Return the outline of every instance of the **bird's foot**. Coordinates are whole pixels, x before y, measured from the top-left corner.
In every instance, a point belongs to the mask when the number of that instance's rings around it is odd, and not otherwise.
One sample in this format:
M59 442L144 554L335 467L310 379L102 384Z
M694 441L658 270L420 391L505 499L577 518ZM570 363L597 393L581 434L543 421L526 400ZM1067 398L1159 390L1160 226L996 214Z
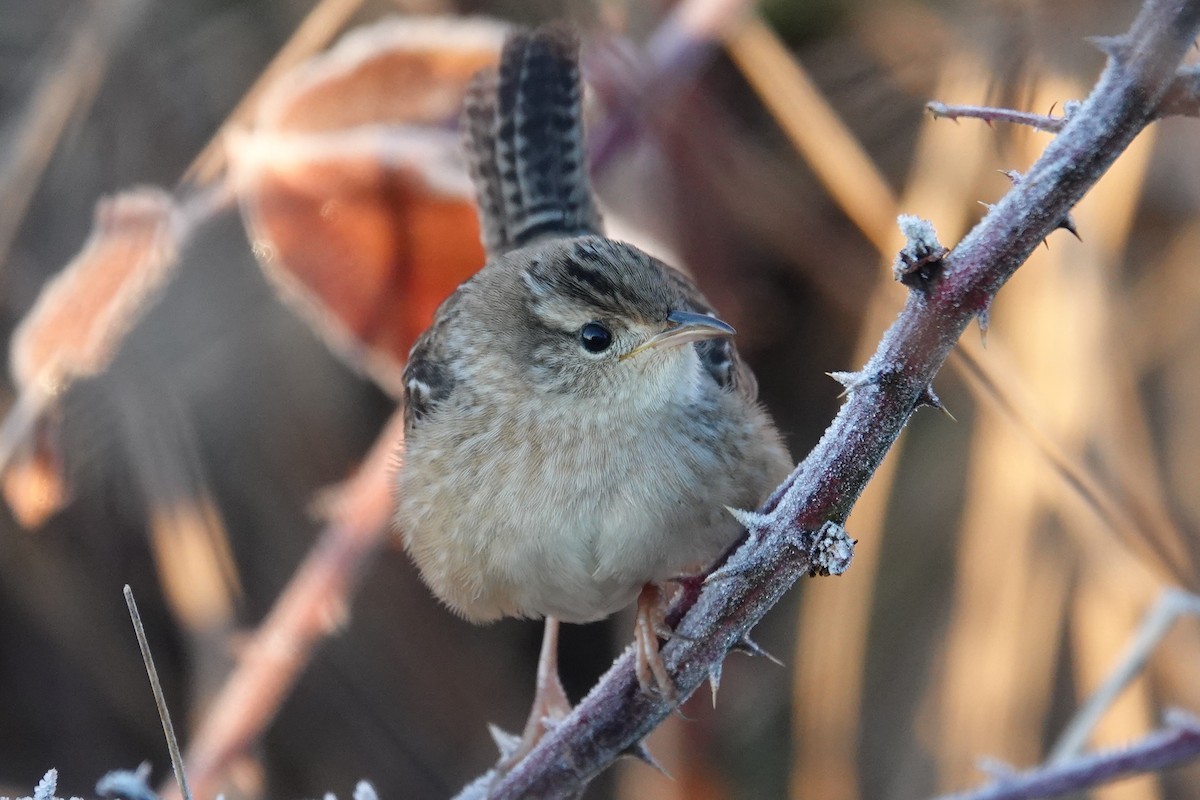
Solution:
M636 674L641 689L648 692L655 688L666 698L673 699L676 695L676 687L666 668L659 649L659 639L669 640L676 634L665 622L665 599L662 589L658 584L646 583L638 596L635 631Z
M501 749L501 758L497 768L500 774L505 774L531 752L543 736L551 730L569 714L572 708L559 679L557 657L559 621L552 617L546 617L543 639L538 665L534 700L522 734L519 739L511 735L502 742L500 737L496 737Z

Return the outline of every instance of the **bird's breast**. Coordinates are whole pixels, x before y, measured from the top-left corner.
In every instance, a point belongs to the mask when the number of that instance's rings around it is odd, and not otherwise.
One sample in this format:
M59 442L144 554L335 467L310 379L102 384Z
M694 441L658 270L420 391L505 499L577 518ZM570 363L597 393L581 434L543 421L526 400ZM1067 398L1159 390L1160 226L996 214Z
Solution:
M685 409L662 409L656 414L631 414L621 407L551 400L501 409L477 407L426 427L408 442L401 476L398 522L425 580L444 601L467 617L482 620L505 616L556 616L570 622L601 618L628 604L645 582L665 578L715 557L738 530L723 506L738 503L728 464L736 455L721 452L720 438L704 430L711 421Z

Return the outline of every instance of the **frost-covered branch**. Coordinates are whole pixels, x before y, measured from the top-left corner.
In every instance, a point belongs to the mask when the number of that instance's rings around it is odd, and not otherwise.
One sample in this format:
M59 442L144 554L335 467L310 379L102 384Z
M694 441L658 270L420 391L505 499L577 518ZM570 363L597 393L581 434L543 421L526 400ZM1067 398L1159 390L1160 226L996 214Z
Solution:
M821 553L847 557L849 542L835 525L845 519L862 490L917 406L937 403L929 385L966 326L989 307L995 294L1141 131L1159 115L1161 102L1175 81L1177 67L1200 28L1200 0L1147 0L1128 34L1105 41L1110 60L1097 85L1023 178L944 259L923 261L914 272L905 309L883 337L874 355L861 371L843 376L849 398L819 443L758 513L745 515L747 538L719 570L721 579L709 581L688 608L678 607L680 636L667 643L661 652L679 691L676 702L638 690L631 652L622 656L569 717L545 737L532 753L505 776L485 775L465 789L461 797L571 796L624 752L635 752L642 739L707 679L719 677L721 662L799 577L819 570Z
M1180 712L1171 712L1166 721L1166 726L1124 747L1075 757L1061 762L1044 765L1025 772L1001 774L991 783L979 789L959 794L942 796L936 800L1031 800L1072 794L1128 776L1155 772L1200 758L1200 720Z
M1140 674L1154 649L1171 628L1177 619L1185 615L1200 616L1200 596L1178 589L1172 588L1164 591L1155 605L1144 617L1135 636L1128 646L1119 663L1102 685L1089 697L1067 726L1052 749L1047 761L1053 765L1071 759L1081 751L1095 726L1125 688Z
M1004 122L1024 125L1046 132L1059 133L1066 124L1073 109L1069 104L1063 115L1057 116L1050 114L1045 115L1009 109L982 106L949 104L938 101L931 101L926 104L926 109L936 118L943 118L955 121L961 118L969 118L982 120L990 125L994 122Z

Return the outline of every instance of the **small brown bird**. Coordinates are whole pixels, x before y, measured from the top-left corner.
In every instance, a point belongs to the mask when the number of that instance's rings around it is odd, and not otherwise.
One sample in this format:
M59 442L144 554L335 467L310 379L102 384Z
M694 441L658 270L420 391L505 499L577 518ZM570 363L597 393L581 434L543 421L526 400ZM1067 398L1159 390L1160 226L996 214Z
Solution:
M732 345L733 328L718 319L690 278L629 244L604 238L586 172L577 40L567 28L552 26L509 36L497 71L476 76L463 115L467 154L476 186L488 263L441 305L434 322L413 347L405 373L406 433L396 519L424 581L453 611L476 623L507 617L548 618L538 696L525 736L536 739L545 715L561 714L563 700L553 665L557 620L580 623L601 619L639 599L636 639L639 682L671 694L675 690L658 654L658 636L664 633L658 584L706 565L731 545L741 528L725 507L755 508L786 475L792 463L769 416L756 401L756 382Z

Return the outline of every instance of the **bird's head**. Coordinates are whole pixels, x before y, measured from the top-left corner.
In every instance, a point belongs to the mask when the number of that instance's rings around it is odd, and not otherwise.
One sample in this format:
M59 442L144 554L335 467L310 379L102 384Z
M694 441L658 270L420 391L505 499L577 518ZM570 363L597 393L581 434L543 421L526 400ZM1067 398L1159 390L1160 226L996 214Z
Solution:
M699 359L691 343L734 335L734 328L714 316L697 311L699 295L684 276L635 247L607 238L587 236L542 242L506 255L519 270L515 290L526 324L511 326L524 338L513 347L517 357L527 362L529 379L540 390L589 397L626 404L651 406L692 390L701 377Z

